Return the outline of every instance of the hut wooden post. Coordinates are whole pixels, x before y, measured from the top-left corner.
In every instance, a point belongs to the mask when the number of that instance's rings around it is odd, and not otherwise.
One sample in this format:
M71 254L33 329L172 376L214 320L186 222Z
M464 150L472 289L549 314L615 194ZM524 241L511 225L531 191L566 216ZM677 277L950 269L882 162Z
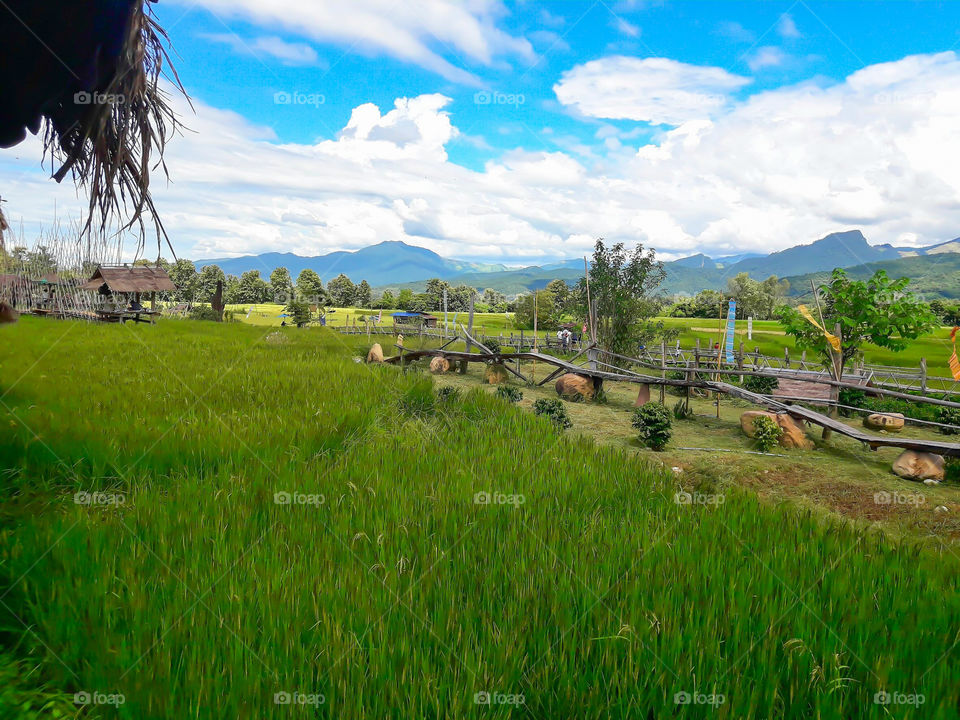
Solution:
M661 340L661 379L666 379L666 347L665 340ZM665 384L660 384L660 403L665 404Z
M474 297L471 293L469 304L468 323L468 337L465 342L465 348L467 353L472 352L472 345L469 336L472 336L473 332L474 310ZM468 360L463 360L460 365L460 370L461 374L467 374L468 370Z

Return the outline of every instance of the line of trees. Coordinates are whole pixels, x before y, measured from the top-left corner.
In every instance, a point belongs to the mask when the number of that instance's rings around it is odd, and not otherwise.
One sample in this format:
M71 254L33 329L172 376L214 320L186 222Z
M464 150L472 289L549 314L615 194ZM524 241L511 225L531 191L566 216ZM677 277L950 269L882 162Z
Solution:
M702 290L694 296L675 303L669 310L670 317L711 318L726 317L728 300L732 298L737 301L736 315L739 320L749 317L759 320L775 319L779 308L783 305L785 297L790 288L789 282L774 275L762 281L751 278L748 273L740 273L733 278L728 279L727 293L711 289Z
M295 280L286 267L278 267L270 273L269 280L264 280L259 270L249 270L238 276L228 275L217 265L207 265L198 271L193 261L182 259L173 264L161 259L162 264L178 288L176 292L164 294L163 299L181 302L209 302L215 293L218 280L224 282L224 299L227 304L258 304L272 302L285 305L295 298L308 303L336 307L358 307L370 309L396 309L408 311L437 312L444 310L444 291L446 291L447 308L451 313L468 311L472 297L476 312L505 312L514 310L515 303L508 302L504 294L489 287L482 292L465 284L454 286L438 277L428 281L424 293L415 293L409 289L402 289L396 294L388 290L375 297L371 286L366 279L356 284L345 274L340 274L325 285L315 270L303 269Z

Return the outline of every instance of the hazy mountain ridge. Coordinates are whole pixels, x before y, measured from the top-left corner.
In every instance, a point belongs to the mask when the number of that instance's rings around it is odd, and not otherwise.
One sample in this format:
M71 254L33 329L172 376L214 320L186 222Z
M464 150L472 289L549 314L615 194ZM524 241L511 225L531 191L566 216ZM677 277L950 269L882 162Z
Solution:
M343 272L356 283L365 279L377 289L424 291L428 279L438 277L455 285L464 284L483 289L489 287L509 295L514 295L543 287L551 280L559 278L574 284L583 274L583 259L571 259L520 268L447 259L430 250L397 241L387 241L352 252L339 251L316 257L304 257L289 253L272 253L228 259L196 261L197 268L216 263L228 274L238 275L255 268L266 278L277 266L285 266L294 278L306 267L315 270L325 282ZM871 267L892 267L891 274L935 272L935 263L953 252L960 260L960 238L921 248L895 247L889 244L870 245L860 230L849 230L830 234L811 243L791 247L768 255L744 254L715 258L700 253L664 263L666 277L661 289L667 294L693 294L703 289L724 289L729 279L744 271L759 280L774 275L809 286L809 276L825 275L835 267L855 268L864 273ZM951 279L935 273L946 284L944 293L953 292Z

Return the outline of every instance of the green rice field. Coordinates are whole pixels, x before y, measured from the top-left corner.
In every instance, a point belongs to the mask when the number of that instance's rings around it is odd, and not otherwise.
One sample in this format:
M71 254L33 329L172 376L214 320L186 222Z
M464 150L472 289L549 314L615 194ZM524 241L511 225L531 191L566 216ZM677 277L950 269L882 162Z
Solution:
M0 329L0 458L4 497L0 514L0 717L5 718L636 718L956 718L960 701L956 649L960 639L960 559L951 548L916 542L758 496L734 485L703 483L690 503L679 499L676 473L656 460L596 442L574 428L566 433L479 385L441 399L429 374L354 362L368 348L366 337L341 336L329 330L162 320L155 326L99 325L25 317Z

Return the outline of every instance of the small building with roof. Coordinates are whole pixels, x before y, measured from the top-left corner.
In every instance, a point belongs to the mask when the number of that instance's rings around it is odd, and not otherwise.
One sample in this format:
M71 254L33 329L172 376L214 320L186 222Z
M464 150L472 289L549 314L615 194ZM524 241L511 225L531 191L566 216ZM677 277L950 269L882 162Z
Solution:
M397 312L391 314L395 326L398 325L419 328L423 327L430 328L436 328L438 320L436 316L421 312Z

